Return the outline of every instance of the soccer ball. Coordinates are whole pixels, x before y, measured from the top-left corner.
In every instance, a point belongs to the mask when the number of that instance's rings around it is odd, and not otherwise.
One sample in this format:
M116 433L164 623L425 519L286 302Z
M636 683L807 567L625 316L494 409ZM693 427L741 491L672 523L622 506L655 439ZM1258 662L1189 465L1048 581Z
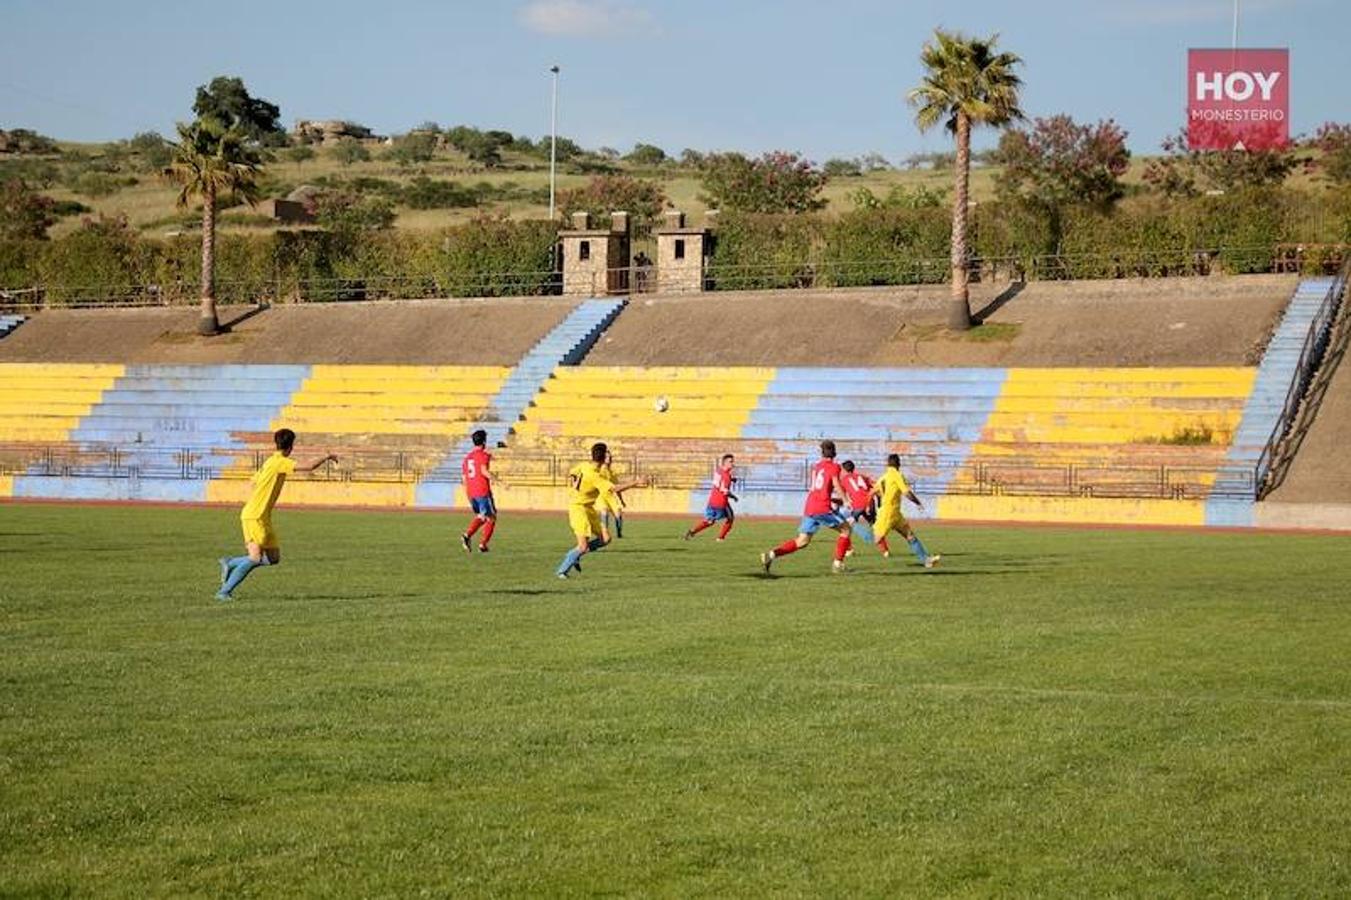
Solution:
M654 400L654 410L658 413L663 413L669 410L669 402L666 396L660 395Z

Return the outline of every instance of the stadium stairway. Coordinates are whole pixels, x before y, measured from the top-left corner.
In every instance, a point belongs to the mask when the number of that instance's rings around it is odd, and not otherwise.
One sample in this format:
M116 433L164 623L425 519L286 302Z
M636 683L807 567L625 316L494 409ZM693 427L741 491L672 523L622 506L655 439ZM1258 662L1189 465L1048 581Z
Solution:
M1242 473L1254 471L1265 446L1278 423L1289 391L1297 375L1297 369L1304 342L1320 306L1333 282L1332 278L1302 279L1287 306L1257 369L1255 382L1245 404L1240 421L1225 460L1227 469L1235 474L1229 478L1243 478ZM1227 496L1217 496L1207 503L1205 520L1208 525L1244 527L1253 525L1254 500L1237 499ZM1240 485L1226 482L1222 479L1217 486L1234 488L1222 494L1237 494Z
M604 331L622 311L628 302L627 298L584 300L560 323L525 354L488 403L481 417L465 426L456 442L417 486L414 501L416 506L439 507L461 505L465 502L459 482L461 460L472 445L468 435L478 427L488 432L488 445L493 448L506 439L512 426L516 422L558 367L576 367Z
M0 314L0 338L4 338L26 321L26 316L15 314Z

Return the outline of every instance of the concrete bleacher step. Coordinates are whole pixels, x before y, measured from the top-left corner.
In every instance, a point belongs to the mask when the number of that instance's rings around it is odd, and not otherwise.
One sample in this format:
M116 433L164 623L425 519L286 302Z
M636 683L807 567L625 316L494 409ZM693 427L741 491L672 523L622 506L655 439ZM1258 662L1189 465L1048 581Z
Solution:
M508 438L512 426L558 366L577 366L604 331L624 309L628 302L628 298L604 299L598 298L583 301L558 325L533 346L518 363L477 421L465 426L462 439L454 444L419 487L417 497L418 505L450 505L454 495L452 483L458 479L461 459L471 446L469 435L477 426L487 431L489 446L495 446Z
M221 449L244 446L236 437L238 433L263 431L300 386L310 369L306 365L168 365L160 366L129 366L103 395L102 399L70 434L70 441L82 446L127 445L134 447L206 447Z

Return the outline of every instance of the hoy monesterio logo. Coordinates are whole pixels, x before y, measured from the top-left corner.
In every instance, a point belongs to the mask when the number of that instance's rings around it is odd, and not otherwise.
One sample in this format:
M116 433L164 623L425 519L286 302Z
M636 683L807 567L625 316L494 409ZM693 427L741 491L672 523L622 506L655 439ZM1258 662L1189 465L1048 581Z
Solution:
M1188 93L1188 144L1191 149L1212 150L1284 148L1289 142L1289 49L1192 49L1188 51L1187 89Z

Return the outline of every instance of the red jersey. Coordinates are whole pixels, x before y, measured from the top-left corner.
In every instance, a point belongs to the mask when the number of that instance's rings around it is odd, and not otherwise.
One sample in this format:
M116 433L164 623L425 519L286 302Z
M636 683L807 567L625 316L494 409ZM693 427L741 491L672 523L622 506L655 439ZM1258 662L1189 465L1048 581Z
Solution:
M865 510L871 502L871 491L873 483L867 476L859 472L841 474L841 484L845 491L850 507L855 510Z
M466 456L462 463L462 476L467 496L471 498L479 498L487 496L491 493L491 489L488 474L491 461L491 455L484 447L474 447Z
M832 500L834 479L840 474L842 468L832 459L821 459L811 468L809 489L803 513L809 516L830 513L833 509Z
M725 471L720 468L714 472L712 488L706 504L707 507L723 509L728 506L728 496L732 489L733 478L731 471Z

